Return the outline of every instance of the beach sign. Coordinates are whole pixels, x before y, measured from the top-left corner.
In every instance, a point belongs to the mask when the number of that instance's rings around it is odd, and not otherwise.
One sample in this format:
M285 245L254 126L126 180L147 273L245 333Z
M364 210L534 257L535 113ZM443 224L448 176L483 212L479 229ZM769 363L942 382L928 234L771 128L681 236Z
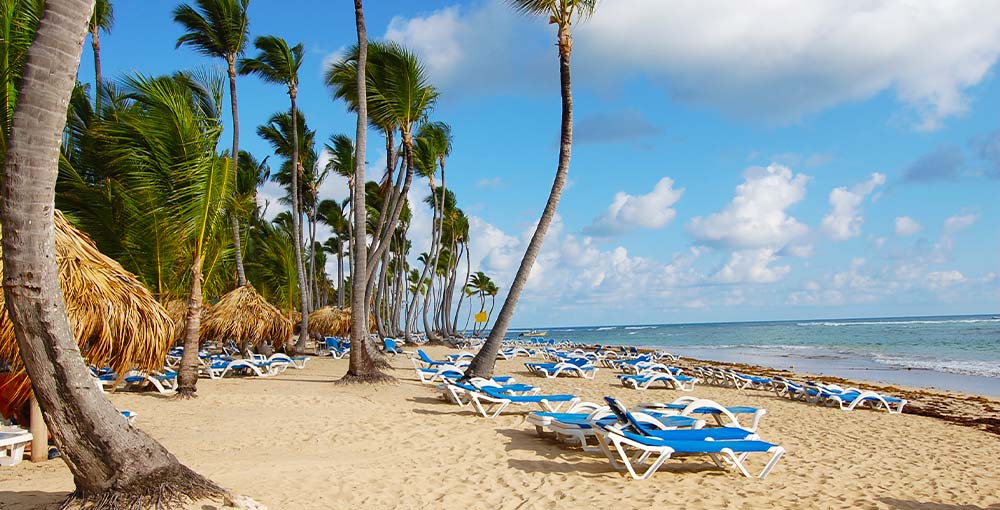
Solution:
M485 311L481 311L475 314L475 322L478 323L483 323L487 322L487 315Z

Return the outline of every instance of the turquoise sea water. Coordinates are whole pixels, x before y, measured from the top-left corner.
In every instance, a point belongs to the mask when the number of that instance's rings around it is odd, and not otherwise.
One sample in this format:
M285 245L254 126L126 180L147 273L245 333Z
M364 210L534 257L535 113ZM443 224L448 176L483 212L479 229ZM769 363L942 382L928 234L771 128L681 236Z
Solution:
M740 362L861 379L1000 395L1000 315L972 316L911 317L696 324L596 326L592 327L547 328L547 337L589 344L652 346L693 358ZM523 330L512 330L508 336L515 336Z

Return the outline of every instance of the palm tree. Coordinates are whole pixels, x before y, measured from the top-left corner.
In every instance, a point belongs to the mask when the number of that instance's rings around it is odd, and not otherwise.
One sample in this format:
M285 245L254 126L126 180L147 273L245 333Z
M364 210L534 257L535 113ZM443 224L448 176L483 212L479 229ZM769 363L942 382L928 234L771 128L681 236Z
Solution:
M344 99L352 111L357 111L361 101L354 85L362 80L357 70L362 67L366 68L366 90L370 89L365 95L366 111L370 113L372 124L384 130L387 138L387 180L391 183L393 167L392 135L393 129L399 129L403 145L403 161L406 173L401 174L391 196L383 205L378 225L372 235L372 245L369 251L366 277L371 288L378 261L390 245L415 169L413 158L414 142L414 129L418 121L423 120L436 102L439 93L428 82L425 71L415 54L395 42L376 42L369 44L366 40L366 61L370 47L371 62L365 66L359 66L359 45L352 48L343 60L332 65L326 71L326 82L333 90L335 99Z
M366 274L367 248L365 240L367 236L365 196L365 154L367 138L368 106L365 73L358 72L356 81L357 115L354 161L354 170L352 188L353 228L355 239L351 254L351 304L352 310L351 341L353 346L364 347L368 346L368 297L366 291L367 283L362 276ZM342 383L390 381L394 378L380 372L367 348L351 348L349 369L346 375L341 379ZM362 0L354 0L357 37L358 37L358 69L366 69L368 45Z
M328 252L336 255L338 267L337 282L338 297L337 302L339 307L344 307L344 291L343 287L344 279L343 263L344 243L347 239L348 233L347 222L342 205L334 200L327 199L320 202L317 207L319 219L331 228L334 235L325 242L325 247Z
M292 139L292 151L291 160L293 164L291 185L292 193L292 214L296 259L302 314L302 322L296 350L300 352L304 350L308 334L309 299L302 254L302 240L300 222L301 210L299 192L299 181L301 169L299 164L298 115L296 100L298 91L298 71L302 63L303 49L302 43L290 48L284 39L276 36L262 36L255 39L254 46L259 52L257 57L239 60L239 74L254 74L265 82L286 85L291 107Z
M0 213L5 231L18 234L3 236L4 288L6 304L20 352L33 354L22 358L36 398L74 478L77 497L96 504L112 501L141 507L167 505L176 499L221 496L223 489L184 466L160 444L137 428L129 427L105 396L92 383L90 374L80 354L62 297L54 253L53 204L63 130L67 117L66 107L72 92L94 0L46 1L34 42L28 50L18 104L14 113L3 174L4 189Z
M105 126L102 135L107 144L107 158L128 172L127 187L141 198L149 217L157 218L161 237L176 240L180 249L179 261L186 259L189 269L182 277L190 279L184 341L184 355L181 362L178 393L185 397L194 396L198 374L199 327L202 307L204 277L224 250L215 249L225 221L225 212L230 208L235 184L227 162L215 153L221 130L221 79L209 76L202 81L182 72L170 77L150 78L139 76L127 78L123 87L136 106L133 111L119 116L119 121ZM178 263L180 270L186 266L182 261ZM180 279L180 275L167 276Z
M3 81L1 92L2 96L0 107L0 135L2 139L0 146L0 155L4 154L10 132L17 99L17 94L20 87L27 53L34 39L42 12L44 2L19 0L0 2L0 54L0 70Z
M95 88L94 92L96 105L95 110L99 114L101 110L102 83L103 85L100 51L100 32L110 33L114 20L113 7L109 0L97 0L94 7L94 11L89 24L89 30L91 37L91 43L93 52L95 75Z
M556 173L548 199L537 226L527 248L500 312L487 340L466 371L463 379L474 377L491 377L495 366L496 356L513 316L517 303L544 242L544 238L553 219L568 175L572 145L573 114L570 63L572 48L572 34L571 27L574 19L585 19L593 14L597 0L506 0L516 11L523 14L542 16L557 26L557 38L562 105L560 150Z
M226 59L227 64L230 89L231 111L233 126L231 157L236 158L239 154L239 123L236 80L236 62L245 50L249 22L247 13L249 0L195 0L196 8L186 4L179 5L173 12L174 21L182 25L186 31L177 41L176 46L190 45L198 52L209 57ZM233 232L234 257L237 275L237 286L245 286L247 282L244 267L239 220L236 214L232 214L230 220ZM234 181L237 170L238 162L230 162ZM96 32L93 33L96 41Z

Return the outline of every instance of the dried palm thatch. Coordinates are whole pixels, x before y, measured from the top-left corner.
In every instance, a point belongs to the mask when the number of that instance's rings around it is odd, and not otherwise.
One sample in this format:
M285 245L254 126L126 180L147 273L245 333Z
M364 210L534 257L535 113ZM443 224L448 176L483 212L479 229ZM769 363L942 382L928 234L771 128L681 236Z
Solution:
M268 302L250 285L244 285L226 294L214 305L207 307L201 319L200 334L201 341L223 341L231 339L240 344L248 343L254 345L267 341L277 348L285 344L292 334L292 322L283 316L279 310Z
M187 302L179 299L174 299L167 302L164 306L170 318L173 322L173 333L172 337L175 343L183 339L186 332L186 322L188 310ZM202 308L202 322L212 306L211 303L203 303Z
M352 314L350 308L324 307L309 314L309 329L310 333L317 333L323 336L334 336L345 337L350 335ZM375 320L373 315L369 315L369 333L376 330Z
M137 279L117 262L101 253L87 236L70 225L57 209L55 213L55 238L58 269L68 317L84 359L91 365L110 368L121 377L131 369L150 370L162 369L166 354L172 342L172 322L166 311ZM0 383L0 412L7 416L17 416L30 396L30 383L24 371L12 325L5 310L3 293L0 288L0 358L10 362L13 370ZM3 266L0 258L0 275Z

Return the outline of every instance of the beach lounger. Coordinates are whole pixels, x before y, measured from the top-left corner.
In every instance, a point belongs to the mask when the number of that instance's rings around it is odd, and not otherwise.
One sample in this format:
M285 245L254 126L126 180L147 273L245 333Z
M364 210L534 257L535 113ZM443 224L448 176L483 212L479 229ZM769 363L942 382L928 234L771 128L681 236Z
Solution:
M536 404L546 411L551 412L558 412L561 407L567 403L571 406L579 400L577 396L566 394L542 395L510 395L491 387L483 387L468 393L477 411L485 417L496 418L508 407L513 404L518 405L529 405Z
M744 463L750 453L769 453L772 457L756 477L763 478L767 476L784 453L784 449L780 446L762 441L751 431L734 428L718 428L660 431L650 428L638 419L613 398L606 397L609 407L619 420L613 424L599 423L598 428L602 449L614 468L627 470L634 479L645 480L657 471L662 464L674 454L707 454L718 467L724 468L728 465L735 468L746 477L753 477ZM645 467L644 471L640 474L636 469ZM637 450L637 456L630 453Z
M569 410L575 412L557 413L533 412L529 414L527 421L535 425L537 433L541 436L545 436L544 430L549 428L553 437L559 441L579 446L585 451L600 451L601 447L597 429L600 424L611 424L617 420L608 407L589 403L582 407L579 403ZM682 428L699 428L705 425L703 421L687 417L675 416L668 416L656 417L642 412L634 414L636 418L659 430L668 430ZM588 414L581 411L589 408L593 408Z
M525 363L526 368L533 373L548 378L555 378L563 374L571 375L588 379L595 378L598 368L585 358L572 358L565 361L554 363Z
M124 377L123 381L126 389L135 390L142 390L151 386L159 393L163 395L173 395L176 391L178 386L177 373L168 368L163 372L153 371L149 373L134 371Z
M25 447L32 442L33 436L26 430L14 426L0 427L0 466L13 466L18 464L22 461Z
M817 402L828 405L837 405L842 410L851 411L859 407L866 407L877 410L885 409L890 414L901 414L904 406L908 403L905 399L884 395L868 390L861 390L857 388L844 388L834 385L825 385L818 383L809 383L819 391Z
M432 368L437 366L448 365L454 365L454 362L450 360L446 361L439 361L431 359L422 349L418 349L417 352L418 358L413 359L418 359L428 368Z
M681 397L671 403L640 403L637 407L641 410L651 413L658 413L666 415L678 415L682 416L705 415L713 417L718 425L724 427L738 427L753 431L757 430L763 417L766 413L765 409L748 406L724 406L712 400L689 397ZM751 415L751 422L749 426L742 425L736 415Z
M399 354L408 354L399 346L395 340L388 338L383 338L383 352L388 355L395 356Z
M502 383L494 379L474 378L470 379L468 383L460 383L457 379L453 378L445 377L439 387L442 392L442 396L445 400L463 407L471 402L471 398L462 398L472 392L480 391L481 388L488 387L494 388L506 394L513 395L531 395L539 393L540 388L529 385L510 382Z
M635 375L627 374L619 374L618 376L623 386L638 390L645 390L657 383L662 383L665 388L670 389L674 389L689 392L694 390L696 379L685 375L674 375L669 372L662 372L654 370L648 370Z
M275 363L284 363L292 368L299 369L304 369L306 364L311 358L304 356L295 356L293 357L283 353L275 353L265 360L266 362Z

